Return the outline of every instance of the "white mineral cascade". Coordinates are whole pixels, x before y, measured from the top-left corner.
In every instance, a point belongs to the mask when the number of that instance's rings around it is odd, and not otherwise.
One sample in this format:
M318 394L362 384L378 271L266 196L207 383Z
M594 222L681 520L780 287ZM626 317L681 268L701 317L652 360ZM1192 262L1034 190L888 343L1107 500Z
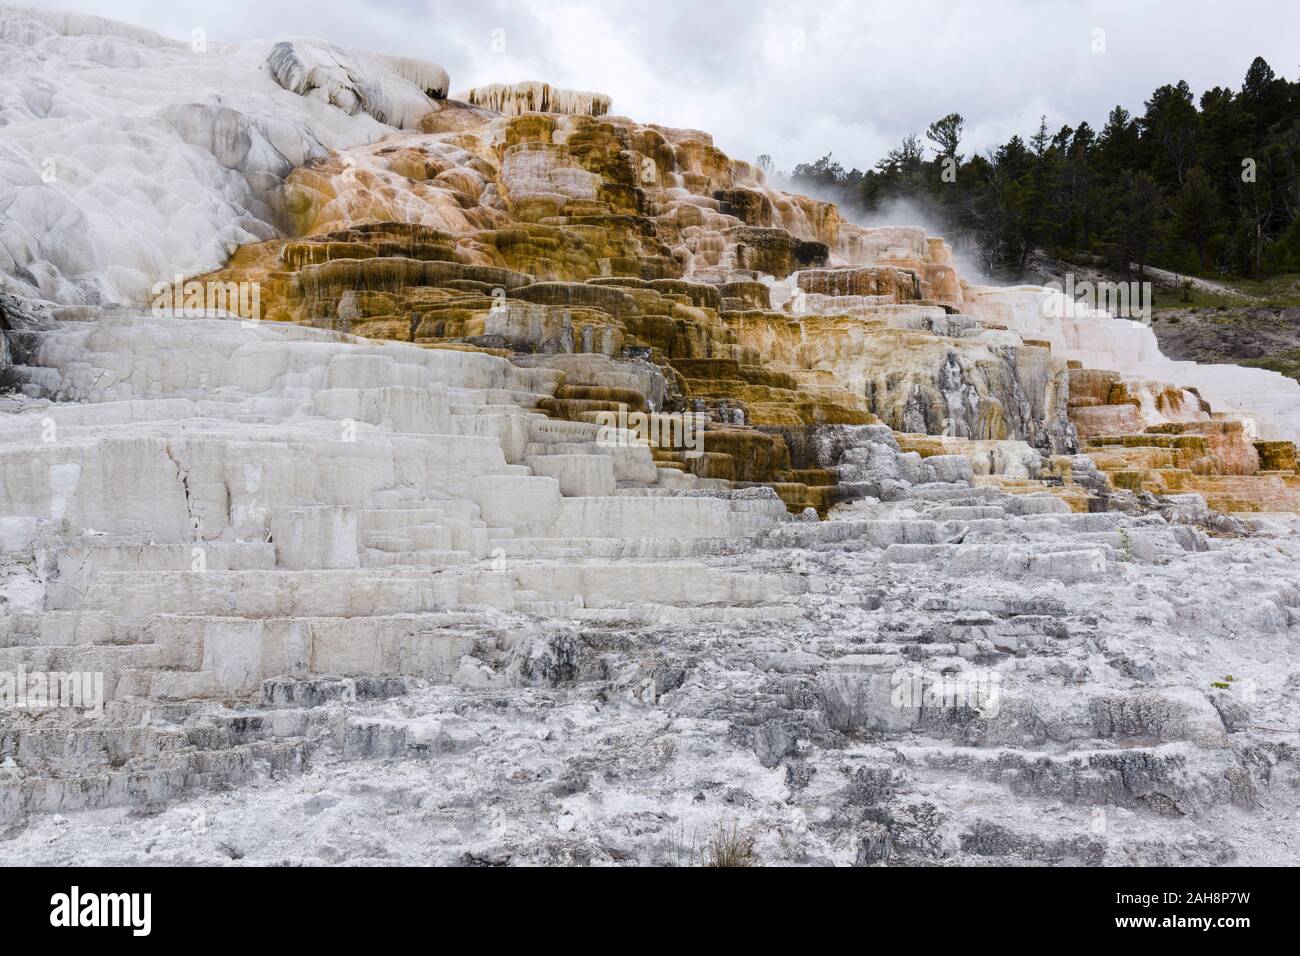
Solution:
M293 168L333 150L379 139L401 126L415 126L434 106L427 94L446 95L447 74L432 63L343 51L319 40L253 41L234 46L203 42L183 43L100 18L0 6L0 57L5 75L0 94L0 209L0 271L29 293L66 304L143 303L158 276L199 273L219 266L236 245L273 235L276 210L268 203L273 190Z

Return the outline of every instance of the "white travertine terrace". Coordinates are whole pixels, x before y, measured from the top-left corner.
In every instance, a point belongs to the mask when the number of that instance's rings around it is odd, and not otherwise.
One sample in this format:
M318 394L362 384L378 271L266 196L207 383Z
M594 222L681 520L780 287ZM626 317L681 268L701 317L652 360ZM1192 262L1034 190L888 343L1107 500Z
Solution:
M293 41L278 50L275 40L207 46L204 52L146 31L92 17L0 6L0 60L5 68L0 89L0 208L0 271L28 293L67 304L147 303L154 282L173 273L193 274L217 267L236 245L274 235L282 217L274 193L291 170L336 150L380 139L402 124L414 125L435 107L426 90L446 95L446 76L438 66L408 59L346 53L320 41Z
M75 631L103 618L71 579L118 583L101 594L113 604L112 633L148 624L149 614L230 607L256 579L271 590L257 617L305 613L310 602L324 601L345 616L385 602L411 613L453 603L521 607L531 601L593 599L631 571L587 569L594 592L569 582L557 591L547 583L559 570L499 573L485 560L496 556L524 563L552 555L679 559L760 533L786 517L775 495L705 491L719 485L666 471L661 483L645 443L597 444L597 426L551 420L530 407L554 390L561 377L550 369L525 369L493 356L360 341L310 329L215 319L152 319L128 315L65 325L39 336L28 366L60 401L0 416L0 522L6 551L45 550L65 572L55 585L37 568L7 576L0 588L12 636L51 614ZM268 648L238 662L217 645L204 648L184 674L114 672L109 692L176 696L154 680L186 688L186 696L253 692L265 678L301 669L283 648ZM710 572L680 562L662 580L683 601ZM557 471L593 482L562 495L560 480L546 476L548 461L593 467ZM310 600L286 572L313 571ZM719 582L717 600L759 584ZM176 668L169 651L159 646L153 668ZM203 554L204 575L188 576L196 548ZM393 567L434 569L423 580ZM402 597L378 597L385 588L398 588ZM242 644L230 653L254 653Z
M1133 319L1117 318L1103 310L1086 308L1071 301L1057 291L1030 286L1009 288L967 287L965 309L978 318L1002 325L1026 337L1051 341L1055 354L1082 362L1085 368L1111 369L1131 378L1193 388L1218 411L1234 413L1235 417L1253 419L1259 436L1300 442L1300 383L1277 372L1225 364L1213 365L1171 360L1162 355L1155 334L1148 325ZM1149 416L1151 423L1160 421L1159 415Z

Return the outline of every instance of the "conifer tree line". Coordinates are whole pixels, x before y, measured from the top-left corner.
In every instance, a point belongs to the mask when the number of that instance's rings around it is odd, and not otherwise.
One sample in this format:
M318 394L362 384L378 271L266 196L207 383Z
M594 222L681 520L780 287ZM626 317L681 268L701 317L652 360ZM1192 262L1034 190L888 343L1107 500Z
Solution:
M869 170L847 170L831 155L797 166L787 177L795 189L839 202L848 215L866 220L899 198L923 203L953 244L974 255L991 275L1014 276L1024 271L1029 257L1038 248L1066 258L1084 256L1123 272L1142 271L1149 265L1194 275L1256 277L1300 271L1300 83L1280 78L1262 57L1251 63L1239 91L1216 86L1197 98L1185 81L1155 89L1138 116L1116 105L1099 131L1085 121L1050 132L1045 119L1027 140L1017 135L998 147L967 156L961 152L964 118L954 112L932 123L924 133L909 135ZM772 172L771 158L762 156L758 164Z

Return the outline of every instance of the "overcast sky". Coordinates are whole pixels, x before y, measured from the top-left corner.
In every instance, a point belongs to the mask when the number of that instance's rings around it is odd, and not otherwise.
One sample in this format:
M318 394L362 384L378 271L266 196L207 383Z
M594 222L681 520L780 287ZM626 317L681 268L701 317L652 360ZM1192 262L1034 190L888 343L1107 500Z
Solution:
M1295 79L1300 70L1300 3L1295 0L1125 0L945 0L830 0L779 2L760 0L168 0L35 0L38 6L91 12L148 27L183 40L202 27L212 41L231 42L257 37L319 35L343 46L419 56L439 62L450 72L453 92L482 83L533 79L611 94L616 112L639 120L708 130L727 153L746 160L768 152L783 170L831 151L846 166L868 167L908 132L922 132L929 122L955 109L967 118L964 153L1035 131L1041 113L1053 129L1085 119L1098 128L1116 103L1136 112L1155 86L1185 78L1197 94L1216 84L1238 88L1252 57L1262 54L1279 74Z

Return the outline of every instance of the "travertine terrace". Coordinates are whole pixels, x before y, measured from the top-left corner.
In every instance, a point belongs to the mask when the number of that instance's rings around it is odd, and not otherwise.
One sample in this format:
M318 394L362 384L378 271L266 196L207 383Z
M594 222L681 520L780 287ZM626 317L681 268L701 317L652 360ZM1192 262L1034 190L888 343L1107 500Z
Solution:
M718 827L739 828L762 863L1294 863L1300 673L1299 385L1271 372L1165 360L1144 324L1077 307L1042 287L988 287L960 274L944 241L917 228L869 229L844 220L835 206L781 191L706 135L617 116L607 97L526 82L457 92L437 64L292 38L204 51L110 21L0 7L0 52L13 79L0 100L0 274L0 670L103 675L103 709L0 709L0 861L225 863L694 863Z

